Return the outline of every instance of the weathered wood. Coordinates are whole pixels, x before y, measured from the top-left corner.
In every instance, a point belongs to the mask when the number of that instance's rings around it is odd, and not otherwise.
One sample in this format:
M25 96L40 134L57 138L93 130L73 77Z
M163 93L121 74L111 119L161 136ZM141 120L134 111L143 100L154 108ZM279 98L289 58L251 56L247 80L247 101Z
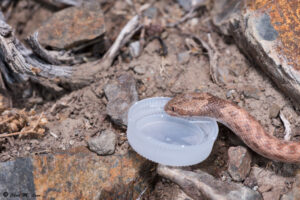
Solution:
M61 8L69 6L75 6L77 7L82 5L83 1L84 0L36 0L39 1L41 3L53 6L59 8Z
M10 26L1 19L2 18L0 13L0 35L2 36L6 36L10 34L12 30L11 26ZM4 20L4 17L3 18Z
M50 54L50 53L39 44L38 39L38 32L35 32L35 33L27 38L26 41L29 45L35 54L36 54L44 60L48 62L49 64L53 64L57 65L62 64L62 62L56 58L51 55Z
M11 85L29 80L39 84L56 93L62 93L63 90L72 90L81 88L91 83L95 80L95 76L100 72L110 67L113 61L118 54L121 47L123 47L130 39L142 26L138 16L134 16L123 29L114 43L103 58L96 62L70 66L63 66L57 65L58 60L50 56L49 52L42 47L36 39L37 35L33 35L29 40L30 46L35 50L33 51L25 47L19 40L15 38L13 33L4 36L0 35L0 62L0 69L5 81Z

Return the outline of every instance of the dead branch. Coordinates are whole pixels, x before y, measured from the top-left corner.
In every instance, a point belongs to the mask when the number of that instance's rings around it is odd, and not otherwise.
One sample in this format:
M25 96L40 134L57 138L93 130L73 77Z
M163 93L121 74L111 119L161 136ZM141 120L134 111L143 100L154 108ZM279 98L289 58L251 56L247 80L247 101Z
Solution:
M201 1L197 2L193 2L194 4L193 6L188 13L184 15L184 16L174 23L170 23L166 25L166 27L171 28L175 27L186 21L195 17L198 15L199 8L205 7L207 5L207 1Z
M105 55L104 58L105 61L104 61L107 65L111 65L113 62L113 61L118 54L120 50L131 38L142 26L140 22L140 19L138 15L136 15L129 21L121 31L117 38L111 47Z
M36 0L44 4L50 5L58 8L63 8L69 6L75 6L77 7L82 5L83 1L84 0Z
M37 54L41 58L46 61L50 64L58 65L63 64L60 61L51 55L50 54L50 53L39 44L38 39L38 32L35 32L33 35L29 36L26 40L29 45L35 54Z
M220 54L212 39L210 34L207 34L208 42L208 43L203 40L202 38L194 36L192 37L194 38L200 42L204 49L206 49L208 53L210 68L210 75L214 83L218 84L220 86L224 84L221 84L218 78L218 74L217 70L218 66L218 60L220 56Z
M57 63L61 60L49 55L49 51L45 50L38 42L36 33L29 40L30 45L34 51L29 49L17 39L14 36L13 31L9 34L0 35L0 70L6 82L12 85L18 83L30 80L44 86L54 92L62 93L63 89L72 90L81 88L89 84L95 80L95 75L111 65L121 49L142 26L138 15L136 15L128 22L122 30L114 43L102 59L93 63L87 63L79 65L69 66L62 66L52 63Z

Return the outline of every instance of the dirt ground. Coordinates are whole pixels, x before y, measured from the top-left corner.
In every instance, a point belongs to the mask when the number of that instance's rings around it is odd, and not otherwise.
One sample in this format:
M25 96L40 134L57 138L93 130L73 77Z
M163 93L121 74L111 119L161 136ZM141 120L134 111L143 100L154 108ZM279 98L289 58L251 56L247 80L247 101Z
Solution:
M126 138L126 129L113 125L106 112L107 101L103 89L107 83L115 79L122 73L128 73L133 75L137 82L139 99L143 99L148 97L163 96L173 97L177 94L192 91L201 91L208 92L225 99L229 99L244 108L260 122L270 134L280 138L284 137L284 126L278 115L269 116L278 105L281 113L286 117L292 126L293 140L299 139L300 133L300 120L295 109L288 98L279 91L264 73L246 59L240 52L231 38L224 38L211 23L209 13L205 8L202 14L187 21L174 28L166 28L162 34L162 39L168 49L168 56L160 56L159 51L161 46L158 40L149 41L145 47L140 57L131 59L126 58L127 48L124 48L122 54L112 67L101 73L103 78L84 88L67 93L56 99L49 99L34 90L32 96L22 99L14 99L14 107L30 109L34 108L37 113L44 113L49 122L46 126L46 131L43 137L9 137L0 139L0 162L35 154L45 154L82 145L86 146L89 138L98 134L103 130L111 127L118 135L118 143L116 154L127 152L130 147ZM44 6L34 1L22 0L5 12L10 15L8 22L16 31L18 37L22 40L39 27L55 10ZM206 161L198 165L189 167L193 169L201 169L220 179L226 170L228 157L227 153L228 147L243 143L228 129L220 124L220 132L212 153ZM191 42L193 35L208 42L208 34L210 34L213 42L220 53L218 59L222 66L219 70L221 84L216 84L211 77L208 53L204 48ZM184 10L173 0L154 2L157 13L156 23L162 25L168 22L174 22L184 15ZM155 185L149 199L173 199L170 190L176 191L177 186L161 178ZM291 173L281 163L277 163L262 157L252 152L254 158L252 165L263 167L281 174L287 174ZM117 1L106 13L121 11L130 15L130 6L122 1ZM144 1L137 1L137 5L142 5ZM122 19L115 23L123 24ZM94 62L89 63L90 68Z

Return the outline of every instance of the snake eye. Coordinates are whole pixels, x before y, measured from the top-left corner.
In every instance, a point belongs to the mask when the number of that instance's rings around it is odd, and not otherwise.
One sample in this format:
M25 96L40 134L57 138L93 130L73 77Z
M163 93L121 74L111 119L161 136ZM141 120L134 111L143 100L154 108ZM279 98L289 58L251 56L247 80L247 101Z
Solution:
M170 109L174 112L175 112L175 108L173 107Z

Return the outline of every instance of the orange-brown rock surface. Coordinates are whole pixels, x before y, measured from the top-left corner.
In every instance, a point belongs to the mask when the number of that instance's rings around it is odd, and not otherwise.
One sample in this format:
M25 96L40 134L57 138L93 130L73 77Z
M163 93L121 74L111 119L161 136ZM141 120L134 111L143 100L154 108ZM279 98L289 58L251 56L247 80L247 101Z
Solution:
M215 3L213 11L213 20L215 25L219 27L222 33L233 37L238 45L244 53L260 67L266 72L277 85L281 89L299 105L300 101L300 50L299 46L300 40L300 2L297 0L244 0L240 1L236 0L222 0Z

